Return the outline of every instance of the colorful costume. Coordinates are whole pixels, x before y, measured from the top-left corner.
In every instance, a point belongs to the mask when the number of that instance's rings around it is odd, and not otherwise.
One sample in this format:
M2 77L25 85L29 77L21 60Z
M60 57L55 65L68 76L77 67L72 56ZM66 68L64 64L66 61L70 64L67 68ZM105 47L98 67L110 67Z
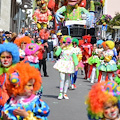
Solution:
M25 56L25 49L26 45L31 43L31 39L27 36L24 36L16 38L14 42L19 48L19 53L20 61L24 60Z
M95 72L96 72L96 76L97 74L96 79L96 83L98 80L99 71L100 70L96 69L100 64L100 60L98 56L98 54L102 52L103 50L103 48L94 48L96 49L92 52L92 56L88 59L88 63L90 66L88 77L87 81L88 80L89 80L91 76L91 83L94 83L95 76ZM97 46L95 47L97 47L103 43L103 41L102 40L98 40L97 42ZM96 45L95 43L94 45Z
M50 11L47 6L48 6L48 0L41 0L43 1L36 0L37 5L39 8L40 9L36 9L33 15L33 18L34 20L37 24L38 30L39 30L43 29L41 28L46 29L49 22L52 18L52 16L50 15L52 15Z
M82 52L78 46L79 42L78 39L74 38L72 39L73 49L73 50L76 55L78 59L78 62L80 62L82 58ZM75 82L76 84L78 70L74 70L76 71L74 73L70 75L71 83L71 88L74 89L76 88ZM74 44L75 44L75 45L74 46Z
M83 54L82 61L84 65L85 77L85 79L87 79L88 69L88 58L91 57L92 53L92 49L93 49L91 42L90 44L91 40L91 36L87 35L85 35L84 37L83 35L84 44L81 45L81 48L83 52L81 53L83 53L82 56Z
M68 0L68 2L67 6L64 6L57 10L56 15L56 20L58 21L62 21L59 19L63 19L63 17L65 21L68 20L82 20L81 17L82 13L88 14L87 15L88 18L90 14L89 13L84 7L80 7L78 4L80 0L73 0L75 1L71 0ZM64 16L61 15L62 13L63 15Z
M69 83L69 78L68 74L71 74L75 72L75 66L79 65L78 64L77 56L75 54L73 50L73 48L71 44L72 40L71 42L71 37L69 36L63 36L62 40L61 38L61 43L64 44L66 44L65 48L64 46L63 49L59 46L55 54L58 56L60 55L60 59L57 61L53 67L53 68L57 69L60 73L61 80L60 81L60 93L58 97L58 99L62 99L63 97L62 95L63 91L64 88L64 95L65 93L64 97L66 100L66 95ZM69 99L68 96L67 99ZM64 84L65 81L65 86Z
M98 83L94 85L93 85L88 95L88 97L86 101L86 103L88 107L87 106L88 116L89 120L115 120L116 117L116 120L119 120L120 119L119 112L119 102L120 86L119 86L113 81L109 81L107 82Z
M27 44L26 48L25 49L25 53L26 57L25 58L25 62L29 62L30 65L35 67L36 68L40 69L39 66L39 62L37 54L38 50L39 52L40 46L35 43L30 43L32 44Z
M9 70L8 79L8 85L6 85L7 89L10 95L11 93L12 95L12 96L7 102L2 110L8 117L9 118L13 120L19 120L17 119L24 120L43 120L47 120L47 116L49 115L50 109L49 111L49 106L37 96L33 93L40 89L41 85L41 78L38 70L31 66L27 63L22 62L17 64L15 64L17 65ZM28 113L27 117L25 117L21 115L15 113L16 108L17 109L22 109L22 111L24 106L24 112ZM29 82L30 80L34 81L31 85ZM30 85L34 88L32 90L31 87L28 85ZM32 91L33 92L28 91L30 88Z
M117 67L118 68L117 72L117 76L116 76L115 80L119 85L120 83L120 60L118 60ZM119 77L118 75L119 73Z
M19 63L19 53L18 48L15 44L11 43L3 43L5 44L0 44L0 55L4 52L9 52L12 56L12 64L8 67L7 68L0 65L0 117L1 115L1 110L6 102L9 98L9 96L6 90L5 84L6 82L6 74L12 65L13 67L18 61Z
M100 59L102 59L100 61L100 65L98 67L99 71L102 72L102 77L100 72L99 76L99 80L97 81L101 81L99 82L104 81L106 80L106 76L108 73L108 76L109 80L113 80L112 75L113 72L117 70L117 68L116 64L114 60L112 60L112 58L114 54L112 49L114 48L114 42L112 41L105 41L107 42L103 42L103 46L105 50L107 45L108 49L103 51L103 52Z

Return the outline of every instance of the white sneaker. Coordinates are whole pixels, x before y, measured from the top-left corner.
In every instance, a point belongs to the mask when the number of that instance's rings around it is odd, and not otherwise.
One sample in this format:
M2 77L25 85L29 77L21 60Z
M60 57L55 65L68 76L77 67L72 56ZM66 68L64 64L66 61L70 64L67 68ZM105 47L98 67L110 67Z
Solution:
M87 81L90 81L90 78L87 78Z
M58 100L61 100L63 97L62 93L60 93L58 97Z
M64 99L68 99L70 98L66 95L68 94L64 94Z
M94 83L94 80L91 80L91 83Z
M71 83L69 89L72 90L74 90L74 85L72 84Z

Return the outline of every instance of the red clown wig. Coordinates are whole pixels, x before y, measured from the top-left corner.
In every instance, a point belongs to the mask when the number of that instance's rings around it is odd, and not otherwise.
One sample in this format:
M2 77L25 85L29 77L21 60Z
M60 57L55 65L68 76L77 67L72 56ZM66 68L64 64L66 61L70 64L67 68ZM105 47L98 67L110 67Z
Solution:
M22 63L17 63L16 66L10 68L7 75L7 81L8 83L6 85L7 90L9 95L13 95L16 96L21 94L24 93L24 88L26 84L27 84L29 80L34 79L35 81L33 91L34 89L34 92L38 91L41 87L41 83L42 83L40 75L40 73L36 68L29 65L29 63L20 62ZM11 82L11 75L15 73L13 72L17 72L18 74L17 85L13 84L13 82Z
M91 42L91 38L92 38L90 35L87 35L83 36L83 38L84 42L86 39L89 44Z

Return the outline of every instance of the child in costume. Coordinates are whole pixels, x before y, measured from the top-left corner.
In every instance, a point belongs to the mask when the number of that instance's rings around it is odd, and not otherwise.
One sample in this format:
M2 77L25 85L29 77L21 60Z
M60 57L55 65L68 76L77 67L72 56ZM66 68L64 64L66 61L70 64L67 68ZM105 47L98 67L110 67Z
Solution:
M115 79L115 80L119 85L120 83L120 51L119 54L117 58L117 66L118 70L117 71L117 75Z
M99 82L107 80L106 79L106 75L108 74L108 79L112 81L113 81L113 79L112 75L114 71L117 71L117 67L115 62L116 61L112 60L112 58L114 54L112 49L114 48L114 42L112 41L107 41L102 43L104 50L102 53L102 54L99 55L100 59L100 65L98 66L99 72L99 76L98 80Z
M120 92L119 89L120 91L120 87L116 82L112 81L104 82L106 81L103 82L94 84L91 89L88 95L88 99L87 97L86 103L88 107L87 106L88 116L89 120L120 120L119 107L119 98L118 100Z
M95 43L93 46L92 56L88 59L88 63L90 66L88 77L87 81L88 79L89 81L91 76L91 83L94 83L95 81L95 72L97 76L96 79L96 83L98 80L99 70L97 68L100 64L100 60L98 56L98 54L102 52L103 48L102 50L101 45L103 42L103 40L98 40L96 45Z
M84 64L83 64L82 60L81 60L78 65L78 68L81 69L81 75L83 75ZM83 53L82 48L82 46L80 45L84 44L84 41L83 40L79 40L79 45L78 45L82 53Z
M29 65L29 63L26 63L23 62L16 64L16 66L11 68L8 73L7 76L8 84L6 85L9 95L11 95L11 97L4 106L5 107L1 110L8 116L9 119L16 120L20 119L21 120L47 120L47 116L49 115L50 109L49 111L49 106L37 96L35 95L36 91L40 89L41 85L41 81L40 72L34 67Z
M60 93L58 97L59 100L60 98L60 100L64 97L65 99L69 99L69 97L67 95L67 91L69 84L69 74L71 74L75 72L75 66L79 65L78 64L78 60L77 57L74 52L73 50L72 41L70 36L63 36L61 40L61 44L62 42L61 47L60 45L55 53L57 57L58 56L60 55L60 59L57 61L53 67L53 68L57 69L60 73ZM64 96L63 93L63 88L64 90Z
M82 61L84 65L85 77L86 80L88 76L88 66L89 68L88 63L88 58L91 57L92 53L93 46L92 45L90 42L91 42L91 38L93 38L89 35L87 35L83 36L83 38L84 42L81 46L83 52L82 53L83 57L82 55Z
M73 50L76 55L78 59L78 62L80 62L82 58L82 52L78 46L79 42L77 38L73 38L72 40ZM75 83L76 83L78 71L78 68L74 73L70 75L71 83L71 87L70 85L71 89L75 89L76 87ZM78 67L78 66L77 65L77 67Z
M0 44L0 64L1 62L0 67L0 117L1 115L1 111L4 105L9 98L9 96L6 90L5 84L6 82L6 74L12 65L13 67L18 61L19 63L19 50L17 46L15 44L11 43L2 43L4 44Z
M26 57L25 55L25 60L23 61L28 62L29 62L31 66L35 66L33 67L40 69L39 66L38 54L39 52L40 46L35 43L30 43L29 45L28 43L25 49L25 53Z
M21 36L23 37L19 37L15 39L14 43L19 47L20 61L24 60L25 56L25 51L26 45L31 43L31 39L27 36Z

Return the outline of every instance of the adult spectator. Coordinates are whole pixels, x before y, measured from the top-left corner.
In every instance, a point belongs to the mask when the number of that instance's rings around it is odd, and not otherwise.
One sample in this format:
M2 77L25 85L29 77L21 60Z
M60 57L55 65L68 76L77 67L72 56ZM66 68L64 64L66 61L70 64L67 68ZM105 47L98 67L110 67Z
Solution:
M48 45L46 40L45 39L43 43L44 44L40 45L44 47L44 52L40 52L38 55L39 61L39 66L41 71L41 67L43 64L43 69L44 77L49 77L49 75L47 73L47 68L46 61L48 50Z
M14 31L11 35L11 40L9 41L14 43L15 38L16 40L17 35Z
M5 34L5 36L9 43L11 41L10 34L10 32L6 31Z
M49 36L48 41L48 46L49 52L47 54L47 59L49 62L49 58L51 55L51 61L53 61L53 42L51 38L51 36Z

